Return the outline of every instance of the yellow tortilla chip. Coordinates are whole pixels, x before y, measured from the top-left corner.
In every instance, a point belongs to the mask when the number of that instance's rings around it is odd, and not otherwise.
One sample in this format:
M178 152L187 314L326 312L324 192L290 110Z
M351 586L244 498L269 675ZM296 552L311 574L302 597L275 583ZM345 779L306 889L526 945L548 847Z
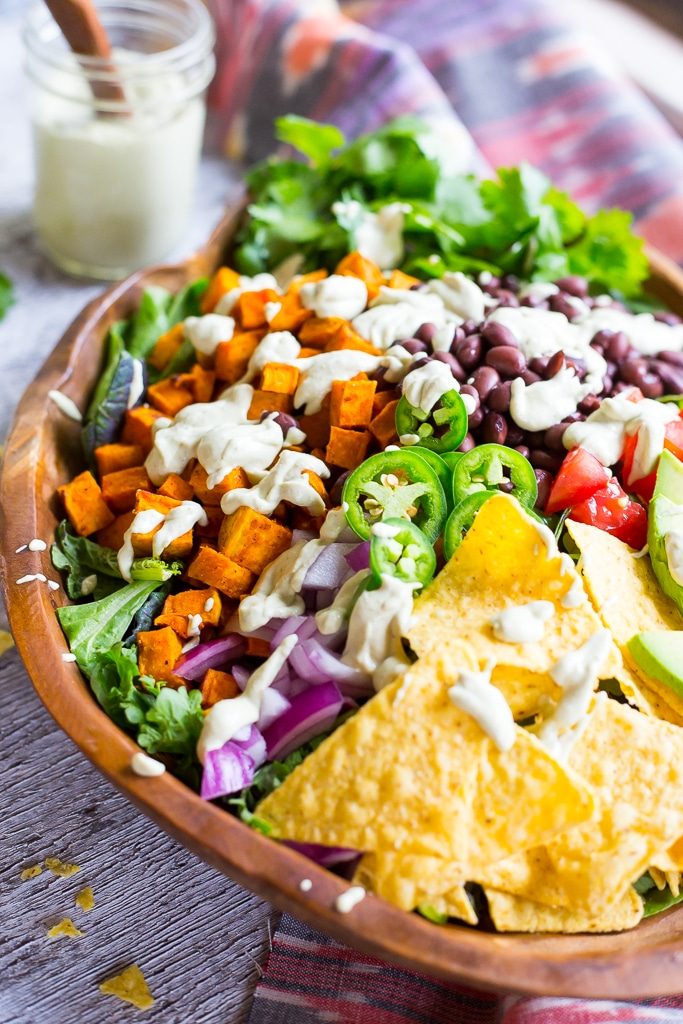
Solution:
M73 921L69 918L64 918L59 922L47 931L47 937L52 938L65 937L74 938L81 937L85 934L76 927Z
M23 881L29 880L41 874L44 869L38 864L24 868L20 874L20 880Z
M0 656L1 656L14 647L14 642L10 633L0 629Z
M630 704L646 715L664 720L678 726L683 726L683 714L679 714L646 685L631 667L624 662L615 677L624 696Z
M70 877L81 870L80 866L73 863L64 862L56 857L45 857L45 867L53 874L60 877Z
M467 894L463 881L456 882L457 868L439 858L387 855L381 853L367 854L362 857L355 871L353 881L403 909L411 910L421 904L427 904L439 913L476 925L478 921L477 914ZM437 887L434 893L429 889L425 874L419 875L423 870L427 873L431 871Z
M475 721L449 701L448 690L462 668L479 669L479 663L469 648L462 648L456 665L436 652L416 663L404 677L382 690L317 748L282 784L259 805L256 814L269 823L275 836L307 842L346 846L367 852L380 850L439 857L462 866L461 881L471 866L493 862L519 850L542 844L543 840L590 818L594 809L591 789L547 752L533 735L517 726L514 746L503 754Z
M629 888L619 901L609 906L597 905L594 909L578 911L572 908L556 908L547 906L519 897L491 889L485 889L492 921L499 932L522 932L603 933L622 931L635 927L643 916L643 902L633 888Z
M480 660L502 666L516 666L520 671L519 686L508 669L505 684L501 687L517 719L535 713L543 696L557 697L559 690L546 674L561 656L585 643L602 625L586 597L576 570L568 556L561 557L551 533L526 513L514 499L502 494L490 499L482 506L465 538L443 570L416 601L408 640L419 657L437 647L441 650L451 637L466 637ZM542 641L522 644L502 642L493 635L491 619L507 607L529 603L538 600L553 602L555 614L546 621ZM611 678L622 661L615 649L602 667L601 678ZM584 600L577 604L567 597L570 591Z
M467 880L552 906L571 907L583 911L620 900L627 889L650 865L658 864L658 857L670 850L683 833L683 732L677 727L642 714L603 695L596 702L589 723L568 756L576 773L595 788L598 808L595 820L574 828L545 845L543 849L525 852L476 872Z
M627 644L638 633L649 631L682 630L683 619L674 604L660 589L648 557L635 558L631 550L625 543L597 528L566 520L567 529L581 553L579 568L592 601L604 624L612 633L631 675L631 680L645 697L652 691L659 699L658 703L648 702L651 710L661 709L661 701L675 712L677 718L683 720L683 700L661 682L647 676L633 660L627 649Z
M108 979L99 985L99 991L106 995L113 995L124 1001L131 1003L137 1008L143 1010L151 1008L155 1001L142 972L137 965L130 965L119 974Z
M93 887L87 886L80 890L75 897L75 905L85 912L90 911L95 906Z
M467 894L463 884L456 886L442 895L428 898L424 901L431 906L439 913L449 918L454 918L471 925L478 925L478 918L475 909Z

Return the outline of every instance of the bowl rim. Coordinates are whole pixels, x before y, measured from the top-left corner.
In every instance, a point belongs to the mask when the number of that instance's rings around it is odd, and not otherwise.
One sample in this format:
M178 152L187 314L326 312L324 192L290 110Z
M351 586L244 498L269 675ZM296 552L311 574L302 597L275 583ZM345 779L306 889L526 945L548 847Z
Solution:
M349 884L292 850L256 832L218 806L205 801L168 772L158 778L142 779L132 773L129 762L139 746L101 710L75 664L62 661L66 645L54 611L66 596L40 584L16 585L28 566L16 549L57 520L48 509L55 484L63 470L60 445L64 438L75 439L79 426L66 422L46 394L53 388L82 388L76 399L86 397L100 361L100 343L108 326L126 306L131 306L145 283L173 281L175 285L216 267L233 231L238 213L228 213L204 250L183 264L140 270L93 300L74 320L20 400L7 444L0 485L0 575L14 640L36 692L54 719L98 769L142 811L200 857L275 905L343 943L415 971L473 987L524 994L628 999L668 994L683 988L683 905L641 923L635 930L617 935L543 936L490 933L458 925L439 927L370 895L349 914L339 914L333 903ZM648 249L653 275L653 291L683 312L683 272L660 254ZM313 885L306 893L298 885L306 877Z

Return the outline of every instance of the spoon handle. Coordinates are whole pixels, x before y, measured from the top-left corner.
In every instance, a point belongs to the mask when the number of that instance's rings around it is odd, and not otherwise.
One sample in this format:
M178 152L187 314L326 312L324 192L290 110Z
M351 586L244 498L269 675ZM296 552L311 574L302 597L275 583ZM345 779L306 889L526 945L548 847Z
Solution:
M72 51L77 55L101 58L105 62L104 69L108 72L115 72L115 65L111 62L112 50L111 43L92 0L44 0ZM126 98L122 85L118 80L104 81L91 81L91 88L96 99L106 101L125 102Z

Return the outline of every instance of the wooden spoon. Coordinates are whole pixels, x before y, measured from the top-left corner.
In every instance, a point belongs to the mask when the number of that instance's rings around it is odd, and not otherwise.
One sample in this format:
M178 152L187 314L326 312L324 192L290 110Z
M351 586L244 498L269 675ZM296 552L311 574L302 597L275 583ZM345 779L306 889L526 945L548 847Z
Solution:
M116 69L112 61L112 49L110 41L92 0L44 0L72 51L77 55L100 58L103 62L103 70L114 73ZM109 102L126 103L126 96L122 85L118 80L106 81L97 80L88 82L96 99Z

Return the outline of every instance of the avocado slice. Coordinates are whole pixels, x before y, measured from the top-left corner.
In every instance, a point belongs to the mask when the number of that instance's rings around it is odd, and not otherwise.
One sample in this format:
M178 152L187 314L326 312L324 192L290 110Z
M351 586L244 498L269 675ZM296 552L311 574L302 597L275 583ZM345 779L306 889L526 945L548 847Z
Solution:
M638 666L643 670L646 675L662 683L678 696L683 698L683 631L651 631L635 635L628 643L628 650Z
M658 467L655 490L648 509L648 543L650 559L654 573L663 592L672 599L683 615L683 586L674 579L670 571L666 548L666 535L671 532L683 533L683 464L666 450L662 453Z

